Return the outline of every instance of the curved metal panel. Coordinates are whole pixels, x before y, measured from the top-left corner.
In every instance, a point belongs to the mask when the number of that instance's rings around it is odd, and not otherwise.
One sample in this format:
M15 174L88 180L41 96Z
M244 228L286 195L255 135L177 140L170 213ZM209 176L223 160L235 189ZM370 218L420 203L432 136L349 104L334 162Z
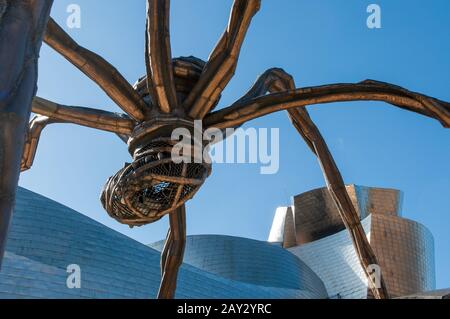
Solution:
M154 298L158 290L160 278L160 253L155 250L113 230L69 208L49 199L19 187L17 194L17 200L4 260L4 266L0 272L0 299L9 298ZM176 297L185 299L196 298L217 298L234 299L249 298L253 299L300 298L325 298L323 290L305 290L280 287L266 287L223 277L183 263L180 270ZM66 284L68 276L67 267L73 263L81 267L81 289L69 289Z
M304 244L324 238L345 229L344 225L337 209L327 188L321 188L300 194L294 197L294 214L296 238L297 245ZM346 188L350 198L358 213L361 220L372 214L384 214L395 216L400 214L400 210L402 199L402 193L398 190L382 188L376 188L353 185L348 185Z
M197 235L187 237L184 262L208 272L229 279L267 287L273 287L306 290L325 297L328 295L321 280L304 262L288 251L278 246L266 242L243 238L219 235ZM163 242L159 242L152 245L153 248L162 249Z
M371 240L372 246L376 254L390 294L394 297L409 295L419 292L430 291L435 289L435 272L434 241L433 237L429 230L423 225L414 221L394 216L384 215L373 215L372 219Z

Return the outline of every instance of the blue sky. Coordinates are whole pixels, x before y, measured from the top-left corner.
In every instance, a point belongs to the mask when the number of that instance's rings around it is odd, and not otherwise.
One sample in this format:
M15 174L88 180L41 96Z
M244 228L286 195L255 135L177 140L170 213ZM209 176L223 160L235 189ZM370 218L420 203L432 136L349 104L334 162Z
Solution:
M368 78L394 83L450 102L450 2L446 0L421 1L339 0L264 0L245 41L236 74L224 94L219 107L228 105L243 94L263 71L274 66L283 68L295 77L298 87L340 82L357 82ZM403 216L426 224L435 236L437 279L437 287L450 287L450 146L450 134L436 121L377 102L356 102L309 107L310 113L328 142L346 182L369 186L396 188L404 192ZM291 125L285 113L281 112L248 123L247 127L280 129L280 171L274 175L259 175L259 165L241 164L221 164L213 166L213 173L196 197L188 203L188 234L225 234L266 240L276 207L289 204L291 195L324 186L323 178L317 162ZM73 125L54 125L44 130L34 167L20 177L20 185L63 203L110 227L144 243L150 243L164 238L167 230L167 220L139 228L130 229L109 218L100 203L99 196L106 179L120 169L129 158L126 147L115 135ZM123 2L104 0L56 0L51 14L60 24L65 25L67 5L78 3L82 10L82 28L67 30L80 44L100 54L117 67L132 84L145 73L144 56L145 0ZM226 25L232 1L192 0L172 0L171 24L173 56L193 55L206 59ZM44 45L41 53L38 95L64 104L94 107L114 111L120 110L98 87L61 57ZM366 7L372 3L380 4L382 11L382 30L369 30L366 25Z

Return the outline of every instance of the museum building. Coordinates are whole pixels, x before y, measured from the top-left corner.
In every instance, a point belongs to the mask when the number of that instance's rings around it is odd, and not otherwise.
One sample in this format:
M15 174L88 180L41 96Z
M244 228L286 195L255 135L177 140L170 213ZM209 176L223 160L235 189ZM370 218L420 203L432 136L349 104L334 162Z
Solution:
M371 298L366 279L349 236L327 189L322 188L294 196L292 206L278 208L267 241L219 235L199 235L187 237L184 261L179 273L176 298L273 299L283 298L290 299L360 299ZM20 187L17 193L16 205L0 276L0 299L9 298L155 298L160 282L160 253L164 241L145 245L105 226L80 213L52 200ZM401 217L402 193L396 190L349 185L347 190L356 208L368 238L377 256L381 272L392 297L422 297L431 296L444 297L444 292L429 292L435 290L435 272L433 235L421 224ZM68 269L74 265L80 268L80 285L75 287L70 286Z

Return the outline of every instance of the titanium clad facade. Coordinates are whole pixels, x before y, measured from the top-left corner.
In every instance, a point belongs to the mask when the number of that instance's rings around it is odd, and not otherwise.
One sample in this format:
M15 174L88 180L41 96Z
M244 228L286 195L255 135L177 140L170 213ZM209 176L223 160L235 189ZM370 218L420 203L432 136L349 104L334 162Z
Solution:
M198 235L187 237L186 250L184 257L184 262L191 265L224 278L261 286L295 289L309 291L324 298L328 296L324 285L321 280L305 263L290 252L280 247L266 242L243 238L219 235ZM162 251L164 242L159 242L151 246Z
M430 231L424 226L417 222L394 216L386 215L372 215L371 242L375 253L384 275L387 287L392 297L398 297L426 291L430 291L435 289L435 269L434 240Z
M268 242L275 243L282 243L283 248L291 247L296 245L296 238L294 220L292 207L279 207L276 211L271 229L269 235Z
M302 260L321 278L325 285L330 298L337 299L366 299L368 295L367 282L364 272L361 266L349 234L346 229L342 231L310 243L289 248L288 250L297 256ZM367 235L371 225L371 216L368 216L362 223Z
M344 225L337 209L327 188L319 188L293 197L295 226L296 244L300 245L320 239L336 233L345 229ZM392 189L375 188L353 185L346 186L347 192L360 217L361 221L371 214L379 214L396 216L400 215L401 204L403 195L400 191Z
M156 296L160 280L160 253L153 249L112 230L73 210L56 202L27 190L18 188L16 206L6 249L6 254L0 276L0 298L152 298ZM313 291L283 286L271 287L226 278L184 263L181 268L178 281L177 298L254 298L258 299L273 298L325 298L327 293L319 288ZM67 267L72 264L78 264L81 269L81 288L69 289L66 283L68 276Z
M327 189L319 189L295 197L293 206L277 209L268 242L228 236L206 235L188 237L185 253L185 261L180 270L176 297L185 299L208 298L240 299L245 298L265 299L270 298L371 298L366 279L347 231L340 223L336 209L329 201ZM0 298L152 298L156 296L160 280L160 252L162 241L149 247L118 233L67 207L32 192L19 188L16 205L2 269L0 273ZM400 191L351 185L347 189L360 217L369 240L376 254L388 289L393 297L410 296L434 296L440 293L428 292L435 289L434 243L432 235L423 225L400 217L402 196ZM81 288L72 290L67 287L67 267L73 263L81 267ZM325 219L322 226L318 217Z
M435 289L434 239L427 228L421 224L401 217L401 211L403 195L399 190L349 185L347 191L361 219L367 235L377 257L388 290L392 297L397 297ZM291 210L280 208L279 211L285 211L285 220L294 220L294 230L296 243L287 240L287 234L268 239L285 246L300 258L322 279L331 297L354 298L372 298L367 291L367 284L349 236L327 189L323 188L304 193L294 197L294 204ZM277 220L271 231L275 233L283 233L285 224ZM281 230L279 225L284 225Z

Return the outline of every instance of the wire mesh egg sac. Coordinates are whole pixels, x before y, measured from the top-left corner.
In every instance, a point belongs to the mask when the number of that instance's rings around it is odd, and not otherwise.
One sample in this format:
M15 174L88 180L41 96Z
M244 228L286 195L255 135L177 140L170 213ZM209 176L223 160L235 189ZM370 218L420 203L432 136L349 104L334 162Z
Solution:
M151 142L137 151L131 164L126 164L124 168L108 179L101 196L101 202L109 215L121 223L131 226L139 226L155 222L193 197L209 175L211 168L210 164L203 161L197 164L194 160L177 163L173 162L171 152L174 143L167 139L159 139Z

